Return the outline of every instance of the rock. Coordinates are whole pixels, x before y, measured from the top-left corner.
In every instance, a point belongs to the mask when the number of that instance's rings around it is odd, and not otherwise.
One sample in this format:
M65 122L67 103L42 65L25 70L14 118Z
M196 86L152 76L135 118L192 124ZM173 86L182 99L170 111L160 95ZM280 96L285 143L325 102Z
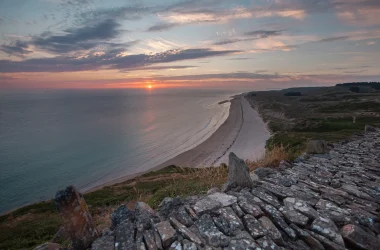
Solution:
M259 177L253 172L252 173L251 171L250 176L252 180L252 181L257 182L255 181L259 181Z
M241 218L242 217L245 215L244 212L243 212L238 204L234 204L231 206L233 210L236 214L237 216Z
M169 221L165 221L155 224L155 228L156 228L161 238L162 244L164 248L168 247L169 246L176 240L177 236L175 229L171 226Z
M279 162L279 167L280 169L284 169L292 167L292 163L289 161L285 160L281 160L280 164Z
M163 199L158 208L158 212L159 216L165 219L167 219L171 212L172 212L178 207L182 205L182 202L180 198L179 197L173 198L167 197Z
M380 245L380 242L376 237L369 234L363 230L363 229L356 225L348 224L341 229L341 233L345 241L352 246L353 246L359 249L365 249L372 250L379 249Z
M211 189L207 191L207 195L213 194L221 191L220 190L218 187L215 187L211 188Z
M56 243L52 243L48 242L49 243L45 243L36 247L36 248L33 249L35 250L60 250L61 248L61 246L60 245Z
M154 233L153 229L149 229L151 230L146 230L143 232L143 236L146 247L149 250L157 250L158 248L156 244L155 236Z
M342 246L337 244L323 236L318 234L311 231L307 231L308 233L316 239L323 245L326 250L345 250L345 247Z
M228 195L224 193L217 192L207 196L211 199L217 201L221 203L223 207L229 206L237 202L237 198L234 196Z
M223 249L225 250L256 250L260 249L258 248L259 246L253 241L251 240L244 239L240 240L231 240L230 245L227 247Z
M345 191L349 194L353 195L366 200L373 201L374 199L372 197L365 193L359 190L358 189L356 186L347 184L343 184L340 188Z
M365 125L365 133L377 132L375 131L377 131L375 127L369 125Z
M260 218L259 221L264 229L267 231L269 237L277 244L282 246L284 245L284 241L280 232L277 228L268 217L267 217L264 216Z
M136 247L135 241L134 238L135 230L134 225L132 222L128 221L124 221L115 228L115 250L126 250L135 249Z
M98 232L93 222L91 215L88 210L87 205L81 193L78 192L74 186L70 186L65 189L57 192L55 198L55 203L61 216L65 230L70 236L72 244L73 249L85 249L89 248L94 240L99 237Z
M287 247L294 250L310 250L310 249L302 240L298 240L293 242L292 241L288 242L288 246Z
M305 201L290 197L285 199L284 198L284 202L285 206L292 208L296 210L309 218L314 219L318 218L319 216L318 212L313 208L306 203Z
M130 210L124 205L122 205L114 211L111 215L110 217L112 222L112 227L110 228L114 228L119 224L126 220L130 220L133 221L135 217L134 213L135 212Z
M216 210L222 207L222 203L216 200L209 197L206 197L202 199L198 201L197 201L193 207L196 214L200 216L201 215L208 212L215 210Z
M323 140L313 140L309 142L308 143L306 147L306 153L311 154L323 154L328 152L328 150L327 143Z
M344 242L342 237L339 232L338 229L334 223L334 222L327 218L320 217L316 219L315 219L312 224L311 226L311 230L325 237L338 244L342 246L344 246Z
M163 250L163 246L162 243L161 238L156 228L154 230L154 237L156 245L159 250Z
M229 245L229 238L219 231L215 225L210 215L209 214L205 214L201 216L199 220L194 223L197 227L202 238L206 240L207 244L208 244L215 247L225 247Z
M250 176L249 169L247 165L242 159L238 158L235 154L231 152L229 155L228 178L227 184L225 185L224 190L225 191L237 186L241 187L245 187L252 188L254 185L254 183Z
M91 250L114 250L115 248L115 237L113 236L103 236L95 240L92 244Z
M252 236L255 239L259 238L266 235L267 233L267 231L262 226L256 218L251 215L245 215L243 218L243 222L245 227L247 230Z
M193 220L195 220L199 219L199 218L195 212L189 205L185 205L184 207L186 211L190 216Z
M284 216L286 220L290 223L293 223L299 226L304 227L306 226L309 220L309 218L300 213L293 209L286 207L281 207L279 210Z
M157 220L156 219L156 212L147 204L143 202L137 202L136 204L135 213L136 221L136 225L140 226L147 230L151 228L153 220L155 222L159 221Z
M309 234L308 232L301 229L295 225L291 223L290 227L296 232L297 236L305 242L311 249L316 250L324 250L324 248L322 244L316 239Z
M57 243L62 242L69 239L70 237L67 232L66 232L64 227L62 226L57 232L54 237L52 241L52 243Z
M276 210L276 208L270 205L266 205L262 207L264 211L268 216L268 217L272 219L273 223L279 227L281 229L286 232L286 233L290 238L294 240L296 239L296 235L294 231L289 227L283 219L279 211Z
M261 167L260 167L256 169L255 168L254 173L259 177L257 178L263 179L270 176L271 174L275 174L277 172L273 169L271 168Z
M182 246L180 242L176 241L174 242L170 245L169 250L182 250Z
M276 197L269 194L262 189L260 188L255 188L253 189L252 189L251 193L259 198L265 202L277 208L280 208L281 206L281 205Z
M217 217L213 217L213 219L214 223L219 230L226 235L231 236L232 236L233 231L230 229L229 224L229 222L224 218L219 216Z
M264 214L262 210L261 210L259 206L252 204L248 201L248 199L242 196L241 195L238 199L238 203L240 207L243 211L245 213L253 215L255 217L259 217L263 215Z
M235 213L231 207L224 207L226 208L219 209L217 212L219 216L219 218L223 218L228 224L229 231L231 235L235 235L237 231L244 230L244 227L241 221L237 215Z
M187 227L191 227L189 226L193 225L193 221L192 217L188 214L184 206L182 206L175 210L172 214L176 219Z
M184 241L183 239L183 250L197 250L197 248L196 244L185 239Z
M276 245L269 237L265 236L261 238L257 240L257 241L261 247L265 250L279 250L283 249L283 248Z
M194 233L185 226L178 221L174 218L172 218L171 216L170 221L174 227L184 238L189 240L199 245L203 245L202 240Z

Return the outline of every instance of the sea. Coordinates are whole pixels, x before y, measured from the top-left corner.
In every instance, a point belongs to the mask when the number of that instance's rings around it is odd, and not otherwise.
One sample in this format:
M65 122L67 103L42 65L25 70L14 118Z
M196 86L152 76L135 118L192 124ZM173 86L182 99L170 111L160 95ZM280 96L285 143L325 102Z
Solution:
M228 99L239 91L227 90L162 89L133 89L131 90L52 90L0 92L0 213L2 213L32 203L53 198L56 191L64 188L69 185L74 185L84 191L124 176L146 171L196 146L208 138L227 119L229 112L229 103L217 104Z

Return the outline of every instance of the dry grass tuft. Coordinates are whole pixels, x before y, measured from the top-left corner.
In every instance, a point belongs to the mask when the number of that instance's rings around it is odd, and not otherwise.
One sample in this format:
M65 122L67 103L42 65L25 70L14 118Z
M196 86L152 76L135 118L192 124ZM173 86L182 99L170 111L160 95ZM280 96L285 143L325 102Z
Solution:
M255 161L247 161L247 165L249 166L250 171L252 171L259 167L269 167L273 168L278 167L280 162L283 160L288 160L289 158L289 154L286 148L282 145L280 146L274 146L271 150L267 150L263 156L259 159Z

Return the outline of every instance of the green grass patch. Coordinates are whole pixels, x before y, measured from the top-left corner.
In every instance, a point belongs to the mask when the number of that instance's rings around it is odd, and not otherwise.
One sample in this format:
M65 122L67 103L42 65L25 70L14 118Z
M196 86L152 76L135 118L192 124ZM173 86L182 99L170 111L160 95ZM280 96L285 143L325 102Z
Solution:
M41 244L48 241L52 239L58 230L61 224L61 220L58 213L54 214L50 213L42 213L38 214L25 214L18 218L7 218L7 220L0 224L0 249L33 249L37 245Z
M318 111L322 113L333 113L352 112L359 111L376 112L380 112L380 104L376 102L342 102L338 104L321 107Z
M157 171L149 172L141 176L142 177L150 177L165 174L180 173L182 172L180 168L174 165L170 165L170 166L164 168Z
M178 180L171 182L167 185L156 191L148 201L148 204L153 208L157 208L158 206L165 197L178 197L176 196L184 197L198 194L206 192L211 186L210 182L200 179L192 179L190 180Z

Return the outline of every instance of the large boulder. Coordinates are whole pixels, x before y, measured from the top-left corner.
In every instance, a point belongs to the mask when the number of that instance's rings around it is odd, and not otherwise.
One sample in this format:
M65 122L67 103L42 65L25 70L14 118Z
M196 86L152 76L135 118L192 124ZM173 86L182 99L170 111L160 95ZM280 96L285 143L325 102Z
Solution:
M78 249L85 249L89 248L94 240L99 237L99 234L92 219L91 215L88 210L87 205L84 199L82 194L78 192L74 186L70 186L65 189L57 192L55 198L55 203L61 215L63 223L65 230L70 236L72 244L74 250Z
M229 155L229 164L228 169L229 171L228 176L228 180L226 184L222 190L226 191L237 186L242 187L254 188L254 183L250 175L248 166L247 165L243 160L239 158L232 152Z
M327 143L323 140L313 140L309 142L306 147L306 152L310 154L323 154L328 153L328 148Z

